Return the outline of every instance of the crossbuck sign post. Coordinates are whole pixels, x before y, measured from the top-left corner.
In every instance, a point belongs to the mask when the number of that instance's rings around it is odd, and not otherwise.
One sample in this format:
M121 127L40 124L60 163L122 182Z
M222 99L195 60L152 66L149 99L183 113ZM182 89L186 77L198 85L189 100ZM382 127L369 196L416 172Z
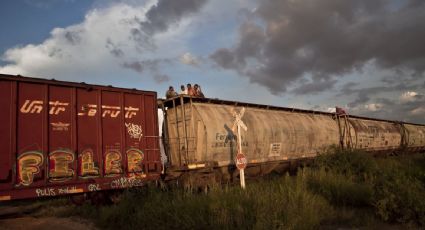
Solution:
M234 132L237 127L237 137L238 147L237 154L235 158L236 165L237 167L240 171L240 180L241 186L244 190L245 188L245 183L244 170L247 164L247 160L245 155L244 155L242 151L241 136L241 128L242 128L246 131L247 131L247 127L243 122L241 119L243 116L246 108L242 108L239 114L236 112L232 113L235 120L232 129Z

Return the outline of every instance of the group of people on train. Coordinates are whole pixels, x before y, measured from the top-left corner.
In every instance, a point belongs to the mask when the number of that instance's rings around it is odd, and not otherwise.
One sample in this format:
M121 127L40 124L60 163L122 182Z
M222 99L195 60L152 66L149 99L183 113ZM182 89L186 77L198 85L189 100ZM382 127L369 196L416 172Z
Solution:
M199 97L203 98L205 97L201 89L201 86L197 84L194 84L193 88L192 86L189 82L186 86L186 87L183 85L181 85L179 94L175 91L173 86L169 86L169 88L166 93L166 98L172 98L181 95L186 95L194 97Z

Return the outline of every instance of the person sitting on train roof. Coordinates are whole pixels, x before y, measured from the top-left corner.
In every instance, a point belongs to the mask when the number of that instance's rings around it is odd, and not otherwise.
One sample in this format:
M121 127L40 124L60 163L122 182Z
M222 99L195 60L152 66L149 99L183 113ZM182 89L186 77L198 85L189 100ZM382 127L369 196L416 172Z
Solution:
M180 95L187 95L188 93L188 92L184 85L181 85L181 88Z
M187 94L190 96L195 96L195 92L193 88L189 82L187 85Z
M196 84L194 86L195 96L198 97L205 98L204 94L202 92L200 85Z
M167 99L178 96L178 95L174 90L173 86L169 86L169 88L166 93L166 97Z

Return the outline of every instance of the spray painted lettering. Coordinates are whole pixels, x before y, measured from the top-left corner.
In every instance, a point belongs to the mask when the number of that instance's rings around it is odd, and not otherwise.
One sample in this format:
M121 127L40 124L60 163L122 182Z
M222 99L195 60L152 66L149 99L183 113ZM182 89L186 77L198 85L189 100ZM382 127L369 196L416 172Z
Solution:
M112 174L121 174L122 172L121 162L122 158L120 152L117 150L109 150L106 152L105 159L105 174L109 175Z
M140 140L143 135L143 134L142 130L141 125L139 125L131 123L125 123L125 125L127 129L127 131L131 138L138 139L140 142Z
M101 189L100 185L98 184L89 184L88 186L88 190L92 192L95 191L100 191Z
M137 149L132 148L132 149L127 150L128 171L129 173L133 173L142 172L143 170L142 165L142 161L144 157L144 156L143 152Z
M93 151L90 149L85 149L87 150L83 150L81 154L79 155L80 161L80 176L83 177L98 176L99 174L99 169L94 161L93 156Z
M40 197L46 197L60 195L71 194L76 193L83 192L83 189L77 189L77 187L76 186L73 186L69 187L52 188L48 188L36 189L35 191L37 196Z
M143 185L142 180L135 178L129 178L123 177L112 181L111 184L111 188L115 189L118 188L125 188L141 186Z
M73 164L74 158L74 153L70 151L66 150L58 150L51 152L49 155L49 177L51 182L60 182L71 179L72 178L74 174L74 170L69 167L72 162Z
M39 152L33 151L29 151L31 152L26 152L20 155L17 160L18 160L18 174L19 178L18 179L20 184L27 186L33 183L34 176L40 172L40 168L44 161L43 154Z

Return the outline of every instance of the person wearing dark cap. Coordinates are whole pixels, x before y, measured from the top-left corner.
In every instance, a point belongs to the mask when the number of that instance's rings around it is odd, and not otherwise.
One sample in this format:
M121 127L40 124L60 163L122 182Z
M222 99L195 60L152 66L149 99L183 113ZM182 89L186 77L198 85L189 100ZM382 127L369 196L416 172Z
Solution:
M167 99L178 96L178 95L174 90L173 86L169 86L169 88L166 93L166 97Z

